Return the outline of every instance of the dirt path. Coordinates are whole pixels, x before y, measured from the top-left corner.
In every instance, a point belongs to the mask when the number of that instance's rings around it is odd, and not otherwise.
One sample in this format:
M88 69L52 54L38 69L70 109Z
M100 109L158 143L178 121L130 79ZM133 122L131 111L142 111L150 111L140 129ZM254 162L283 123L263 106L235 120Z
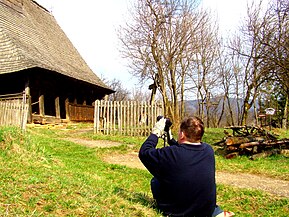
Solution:
M217 172L216 175L216 182L219 183L233 186L235 187L251 189L256 189L267 192L272 194L289 198L289 181L280 180L262 176L250 174L240 173L232 174L234 173L221 172Z
M241 188L256 189L270 193L276 195L289 198L289 181L274 179L262 176L242 173L217 172L216 175L216 182L219 183ZM127 166L132 168L145 169L145 168L140 161L138 157L138 153L137 151L125 154L120 154L108 155L103 158L103 160L109 163L123 165ZM94 147L98 147L100 148L117 146L121 145L121 143L109 141L100 140L94 141L96 140L91 140L75 138L64 138L67 140L93 148Z
M99 148L112 147L121 145L121 143L117 142L110 141L104 140L92 140L77 138L72 137L68 138L64 138L64 140L70 141L76 143L92 148L97 147Z

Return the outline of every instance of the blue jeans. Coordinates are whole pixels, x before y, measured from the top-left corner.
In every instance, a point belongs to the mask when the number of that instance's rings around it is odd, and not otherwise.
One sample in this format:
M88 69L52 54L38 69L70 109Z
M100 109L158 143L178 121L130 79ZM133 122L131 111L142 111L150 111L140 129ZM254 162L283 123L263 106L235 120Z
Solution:
M158 180L154 177L151 180L151 189L153 196L153 198L157 201L158 201L160 193L160 184ZM215 209L212 215L212 217L214 217L223 212L223 211L217 204L215 208Z
M160 193L160 184L158 180L154 177L151 179L151 189L153 196L154 199L158 201Z

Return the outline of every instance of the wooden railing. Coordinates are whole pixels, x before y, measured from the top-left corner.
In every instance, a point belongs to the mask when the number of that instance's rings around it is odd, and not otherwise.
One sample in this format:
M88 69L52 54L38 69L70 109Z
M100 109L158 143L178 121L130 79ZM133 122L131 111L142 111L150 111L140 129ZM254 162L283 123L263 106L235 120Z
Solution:
M94 120L94 133L102 133L108 135L113 135L117 134L122 135L139 135L146 136L150 133L158 115L162 115L163 111L163 108L161 104L150 105L149 102L125 101L110 101L99 100L95 101Z
M17 126L24 130L26 129L27 120L28 114L28 107L27 98L26 94L22 93L18 94L0 95L0 126Z

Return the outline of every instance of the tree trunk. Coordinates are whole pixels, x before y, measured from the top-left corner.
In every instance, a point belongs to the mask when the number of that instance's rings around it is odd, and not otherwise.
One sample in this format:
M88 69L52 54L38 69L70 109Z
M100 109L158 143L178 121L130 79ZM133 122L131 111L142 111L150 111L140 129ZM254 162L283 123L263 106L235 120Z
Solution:
M221 113L217 122L217 127L220 127L220 124L224 114L225 108L225 103L226 95L224 95L222 102L222 106Z
M243 108L241 121L241 125L246 125L246 123L248 116L248 112L250 108L250 106L248 102L249 101L245 99L244 102Z
M283 129L287 129L288 112L288 105L289 97L287 93L285 104L284 110L284 114L282 120L282 127Z

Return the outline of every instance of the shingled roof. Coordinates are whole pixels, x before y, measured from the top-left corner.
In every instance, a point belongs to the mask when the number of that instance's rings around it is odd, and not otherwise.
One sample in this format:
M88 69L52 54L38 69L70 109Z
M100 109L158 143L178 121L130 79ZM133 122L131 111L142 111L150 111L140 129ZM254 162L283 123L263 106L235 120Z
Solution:
M78 52L57 23L54 17L44 8L34 1L30 0L0 0L0 74L11 73L31 68L37 67L49 70L95 85L105 88L109 93L114 92L110 88L101 81L98 77L89 67Z

